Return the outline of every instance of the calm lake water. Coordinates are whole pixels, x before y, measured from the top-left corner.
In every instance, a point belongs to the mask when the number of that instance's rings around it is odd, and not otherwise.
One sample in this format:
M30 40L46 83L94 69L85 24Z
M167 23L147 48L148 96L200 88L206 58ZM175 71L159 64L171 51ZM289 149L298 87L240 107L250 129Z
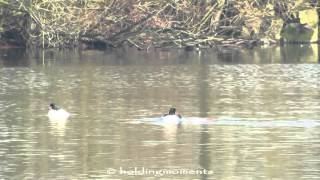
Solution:
M65 51L25 52L21 50L1 50L0 55L0 179L220 179L320 179L320 67L317 47L303 46L289 46L285 47L258 48L250 50L236 49L204 50L200 52L187 52L180 50L152 51L148 53L131 49L122 49L111 51ZM197 124L177 126L157 125L141 120L160 116L173 106L186 118L201 118L215 122L211 124ZM50 121L46 115L49 102L54 102L73 114L67 121Z

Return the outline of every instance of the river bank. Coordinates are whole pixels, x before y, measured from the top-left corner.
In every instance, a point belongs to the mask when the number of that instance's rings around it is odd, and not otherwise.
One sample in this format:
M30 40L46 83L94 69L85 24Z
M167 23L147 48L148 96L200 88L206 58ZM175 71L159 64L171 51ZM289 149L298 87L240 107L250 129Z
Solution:
M133 46L141 50L147 50L151 48L186 48L186 50L219 46L238 47L253 47L259 45L265 45L285 43L318 43L318 28L319 16L317 10L319 2L286 0L279 2L259 0L261 1L246 0L239 2L230 0L212 1L164 1L155 0L147 1L106 1L102 0L88 1L84 0L78 1L55 1L35 0L26 2L3 0L0 4L1 15L0 40L0 47L30 47L53 48L67 48L78 47L83 49L92 48L102 49L108 47L117 48L123 46Z

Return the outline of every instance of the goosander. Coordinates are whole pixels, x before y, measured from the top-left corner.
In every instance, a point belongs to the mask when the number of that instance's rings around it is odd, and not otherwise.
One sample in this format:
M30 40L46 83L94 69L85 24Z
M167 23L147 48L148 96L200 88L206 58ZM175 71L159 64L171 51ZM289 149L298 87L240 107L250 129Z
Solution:
M169 112L170 113L163 115L162 119L163 123L168 124L181 124L182 122L182 116L180 114L176 114L176 108L170 108Z
M54 103L50 103L49 107L49 111L48 114L49 119L54 120L65 120L69 118L70 114L68 112L61 108L57 107Z

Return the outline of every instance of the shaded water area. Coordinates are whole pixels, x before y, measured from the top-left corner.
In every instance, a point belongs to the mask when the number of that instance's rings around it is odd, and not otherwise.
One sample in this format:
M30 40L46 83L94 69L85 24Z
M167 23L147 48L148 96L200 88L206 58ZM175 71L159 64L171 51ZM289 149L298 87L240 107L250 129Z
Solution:
M320 122L320 67L317 48L306 46L288 46L284 47L258 48L249 50L234 49L207 50L190 52L180 50L152 51L148 53L131 49L121 49L110 51L66 51L24 52L20 50L1 51L0 58L0 179L237 179L320 179L320 126L316 125ZM204 119L214 123L196 123L178 126L170 125L157 125L146 121L136 122L142 119L159 117L174 105L185 118ZM49 102L55 102L73 114L67 121L50 121L46 115ZM194 171L204 169L210 172L200 174Z

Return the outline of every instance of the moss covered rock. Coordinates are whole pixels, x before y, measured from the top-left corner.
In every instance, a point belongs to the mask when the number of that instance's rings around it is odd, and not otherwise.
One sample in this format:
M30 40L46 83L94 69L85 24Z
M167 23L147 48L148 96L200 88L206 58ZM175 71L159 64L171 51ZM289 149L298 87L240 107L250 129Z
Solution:
M290 23L285 26L282 32L282 36L285 42L302 43L311 43L318 42L318 15L316 10L314 9L310 9L308 10L304 10L299 12L299 15L300 23Z

